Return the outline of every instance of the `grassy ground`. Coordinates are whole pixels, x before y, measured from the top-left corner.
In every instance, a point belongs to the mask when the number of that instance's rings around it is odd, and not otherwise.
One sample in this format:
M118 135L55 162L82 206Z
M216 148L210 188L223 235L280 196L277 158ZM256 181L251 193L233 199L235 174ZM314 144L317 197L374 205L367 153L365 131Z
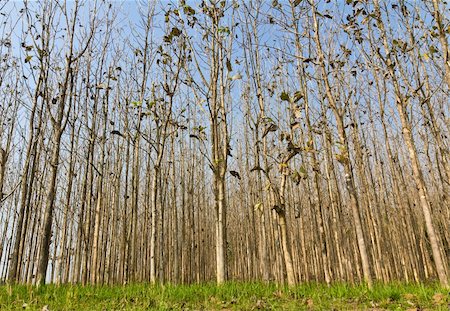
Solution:
M450 299L449 291L442 288L435 284L391 284L385 285L377 284L372 291L361 285L335 284L330 287L320 284L304 284L292 289L282 287L272 284L250 283L229 283L222 286L217 286L212 284L172 286L151 286L143 284L120 286L76 286L66 285L60 286L50 285L38 287L20 285L12 286L6 285L0 286L0 310L157 310L387 310L450 310Z

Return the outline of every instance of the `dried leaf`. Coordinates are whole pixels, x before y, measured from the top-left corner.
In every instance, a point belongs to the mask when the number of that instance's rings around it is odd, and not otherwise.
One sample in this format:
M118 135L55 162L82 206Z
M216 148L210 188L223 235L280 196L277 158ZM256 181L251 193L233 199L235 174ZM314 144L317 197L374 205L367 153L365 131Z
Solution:
M253 167L250 171L250 172L259 171L264 171L264 169L259 166L257 166Z
M295 119L300 119L301 117L301 108L297 106L295 108L294 106L293 113Z
M230 78L232 81L242 79L242 75L239 73L235 75L234 75Z
M269 132L273 132L277 131L278 127L276 124L272 123L271 124L267 126L263 133L262 138L264 138Z
M96 88L97 89L106 89L107 87L108 86L104 83L101 83L97 85Z
M235 177L240 180L241 180L240 174L236 171L231 170L230 173L233 177Z
M435 304L441 304L445 302L446 298L447 297L443 294L441 293L437 293L432 297Z
M292 130L294 130L298 128L300 128L300 123L298 122L294 122L290 124Z
M111 131L112 136L113 135L117 135L123 137L125 136L121 133L121 132L117 130L115 130Z
M258 204L257 202L254 206L254 210L257 211L259 210L261 213L263 210L263 205L260 201Z
M228 71L232 71L232 66L230 61L227 57L226 64L226 66Z

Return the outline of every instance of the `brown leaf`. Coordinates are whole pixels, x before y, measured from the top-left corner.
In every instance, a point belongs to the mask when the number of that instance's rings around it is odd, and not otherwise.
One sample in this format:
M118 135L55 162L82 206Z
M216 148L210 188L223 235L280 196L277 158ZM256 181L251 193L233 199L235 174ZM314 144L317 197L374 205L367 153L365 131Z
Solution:
M232 176L237 178L237 179L241 180L240 174L236 171L230 170L232 171L229 171Z
M230 61L227 57L226 64L226 66L228 71L232 71L232 66Z
M445 302L446 298L444 294L440 293L437 293L432 297L435 304L441 304Z
M403 295L403 298L407 300L415 300L416 298L417 297L413 294L407 293Z
M255 308L258 309L262 309L266 308L264 306L264 302L261 300L257 300L256 305L255 303Z
M271 124L267 126L263 133L262 138L263 138L270 132L274 132L278 130L278 126L276 124L272 123Z

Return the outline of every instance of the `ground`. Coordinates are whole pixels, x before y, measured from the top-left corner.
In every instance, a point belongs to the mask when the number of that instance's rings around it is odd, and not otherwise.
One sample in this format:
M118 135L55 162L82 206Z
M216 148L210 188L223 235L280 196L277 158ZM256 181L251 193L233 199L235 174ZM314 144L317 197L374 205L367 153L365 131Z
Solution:
M228 283L221 286L212 284L180 285L164 285L153 286L146 284L136 284L121 286L112 286L48 285L39 287L22 285L0 285L0 310L141 310L441 310L450 311L450 292L435 283L425 284L406 284L400 283L376 284L372 290L363 285L353 285L338 283L329 286L313 283L300 285L294 288L289 288L272 284L250 283Z

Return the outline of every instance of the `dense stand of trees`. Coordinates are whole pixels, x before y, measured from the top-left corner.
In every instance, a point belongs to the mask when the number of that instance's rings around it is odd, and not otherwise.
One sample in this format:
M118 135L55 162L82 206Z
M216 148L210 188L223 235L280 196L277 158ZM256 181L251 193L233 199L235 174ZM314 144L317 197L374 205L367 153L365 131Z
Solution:
M438 0L414 1L349 0L345 1L246 1L158 2L57 1L1 2L0 9L0 280L24 283L96 283L159 282L188 283L208 281L253 280L285 282L291 285L306 281L386 282L394 280L416 282L436 279L448 287L450 271L450 45L449 5Z

